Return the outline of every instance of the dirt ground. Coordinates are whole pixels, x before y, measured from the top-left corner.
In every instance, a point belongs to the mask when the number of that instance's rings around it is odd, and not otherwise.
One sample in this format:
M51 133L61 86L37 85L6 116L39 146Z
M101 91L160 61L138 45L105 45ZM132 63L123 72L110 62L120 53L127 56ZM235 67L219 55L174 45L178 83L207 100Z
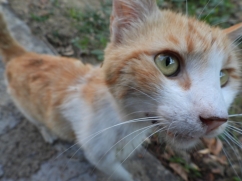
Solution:
M85 62L94 63L98 61L93 57L81 56L81 51L72 46L70 42L73 37L77 35L77 30L72 27L72 22L64 13L68 8L77 7L84 10L87 6L94 8L99 7L99 1L95 0L84 1L80 0L79 1L75 0L9 0L9 3L14 12L29 25L33 33L44 41L48 43L53 47L53 51L65 56L71 56L84 59ZM229 156L230 160L226 161L225 157L226 155L222 153L218 156L211 155L207 152L201 153L197 152L206 148L202 146L198 148L190 154L184 154L186 153L175 155L177 154L167 148L165 151L157 138L152 138L152 144L147 147L166 167L180 176L185 180L194 181L239 181L239 177L242 178L242 172L241 157L242 153L241 148L234 146L232 147L224 142L224 148ZM236 13L231 15L230 24L242 22L242 1L236 1L237 5ZM242 94L241 92L232 108L232 113L242 113L242 108L241 104L242 100ZM46 158L54 154L50 147L45 145L47 152ZM16 153L23 157L27 155L22 154L21 149ZM39 19L39 17L45 17L45 15L52 17L47 19ZM57 31L60 36L56 37L52 35ZM21 123L20 129L24 129L24 123ZM242 141L242 137L238 134L238 139ZM12 161L11 158L6 157L6 160ZM29 149L36 149L36 153L38 151L38 147ZM176 172L177 168L181 170L180 172ZM175 167L170 162L177 164ZM41 139L37 135L35 139ZM237 118L237 122L242 120ZM4 142L5 145L7 143L7 139ZM232 168L229 162L234 166ZM0 175L1 173L1 164L0 166ZM4 151L12 151L11 149ZM178 166L182 164L182 168ZM39 145L41 148L43 145ZM187 162L185 164L183 160Z

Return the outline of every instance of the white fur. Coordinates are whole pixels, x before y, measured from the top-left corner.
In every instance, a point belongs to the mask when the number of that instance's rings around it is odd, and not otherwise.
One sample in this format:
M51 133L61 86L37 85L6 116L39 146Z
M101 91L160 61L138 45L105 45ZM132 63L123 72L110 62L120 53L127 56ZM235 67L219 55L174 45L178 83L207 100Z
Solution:
M120 163L128 158L134 150L138 148L147 136L147 131L144 130L139 132L137 130L141 128L139 124L135 123L125 123L120 112L115 104L115 102L106 87L99 88L99 89L96 95L100 99L95 100L95 104L91 105L81 98L80 91L77 91L67 99L61 108L64 116L70 122L77 137L77 140L83 149L88 160L98 168L110 176L112 175L115 179L120 179L124 181L131 181L133 180L129 173L125 170ZM76 86L75 90L81 90L83 85ZM73 88L69 89L73 92ZM135 131L137 131L133 134L130 134Z

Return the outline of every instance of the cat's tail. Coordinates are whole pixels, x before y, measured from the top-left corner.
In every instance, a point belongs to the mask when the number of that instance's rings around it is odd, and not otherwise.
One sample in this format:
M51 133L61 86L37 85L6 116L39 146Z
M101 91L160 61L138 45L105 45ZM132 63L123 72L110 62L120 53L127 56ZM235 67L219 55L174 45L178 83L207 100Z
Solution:
M12 59L16 57L20 56L26 53L27 51L16 42L13 38L8 30L7 25L4 19L3 14L0 13L0 54L3 58L4 63L6 63Z

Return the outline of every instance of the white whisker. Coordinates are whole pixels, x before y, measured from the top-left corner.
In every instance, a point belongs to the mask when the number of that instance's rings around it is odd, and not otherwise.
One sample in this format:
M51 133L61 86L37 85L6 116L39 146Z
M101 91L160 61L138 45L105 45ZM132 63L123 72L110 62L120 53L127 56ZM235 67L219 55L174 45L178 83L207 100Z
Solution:
M123 164L132 154L144 141L142 141L139 145L138 143L138 147L137 145L132 152L128 155L122 163ZM146 138L146 139L149 138L155 134L161 131L165 130L166 127L162 128L156 131Z
M224 1L220 1L220 2L216 4L214 8L213 7L205 17L204 19L206 19L212 12L221 2L222 2Z
M203 12L209 3L211 1L209 0L208 1L202 10L198 17L199 20Z
M136 133L136 132L143 131L137 135L132 139L124 146L123 147L122 149L127 145L138 136L149 129L155 127L159 125L162 125L162 123L158 123L160 124L156 124L142 128L132 132L121 139L117 142L103 155L98 162L99 163L105 156L106 154L107 156L108 152L110 152L112 149L113 148L117 145L122 141L128 137Z
M235 169L234 169L231 161L229 157L229 154L226 152L224 148L222 148L223 151L228 160L229 163L234 171L234 172L238 178L239 178L238 174Z
M231 161L228 154L227 153L223 147L222 149L227 158L229 162L229 163L234 171L234 172L239 179L240 177L238 175L238 174L235 169L234 169ZM227 137L225 137L221 135L222 137L229 145L235 153L237 157L238 158L239 158L237 153L236 152L234 148L229 142L226 138ZM242 171L241 172L242 174Z
M241 143L240 143L233 137L227 132L225 130L224 135L225 135L234 143L240 148L242 148L242 147Z
M238 133L242 134L242 129L240 129L231 125L228 125L227 128Z
M74 144L67 149L62 152L55 157L55 160L58 158L70 149L78 144L79 143L76 143Z
M242 117L242 114L232 114L234 115L229 115L229 118L234 117Z

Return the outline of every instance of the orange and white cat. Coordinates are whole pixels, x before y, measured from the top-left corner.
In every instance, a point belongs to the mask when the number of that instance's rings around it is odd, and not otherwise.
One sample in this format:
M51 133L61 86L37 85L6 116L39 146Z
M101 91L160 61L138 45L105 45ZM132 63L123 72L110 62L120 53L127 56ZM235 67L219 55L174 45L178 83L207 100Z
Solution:
M0 47L3 60L6 64L6 80L8 87L8 91L19 110L33 123L38 127L45 140L51 143L57 138L73 141L76 139L83 149L88 160L99 169L118 180L129 181L135 180L121 163L139 147L145 138L157 132L161 133L167 142L179 148L187 149L197 144L200 138L216 136L224 131L228 117L228 109L239 89L241 80L239 57L235 42L242 34L242 23L223 30L185 16L168 11L159 11L155 0L113 0L113 11L111 17L111 39L105 51L105 59L102 68L83 64L77 60L68 58L38 54L27 51L15 42L8 32L2 16L0 16Z

